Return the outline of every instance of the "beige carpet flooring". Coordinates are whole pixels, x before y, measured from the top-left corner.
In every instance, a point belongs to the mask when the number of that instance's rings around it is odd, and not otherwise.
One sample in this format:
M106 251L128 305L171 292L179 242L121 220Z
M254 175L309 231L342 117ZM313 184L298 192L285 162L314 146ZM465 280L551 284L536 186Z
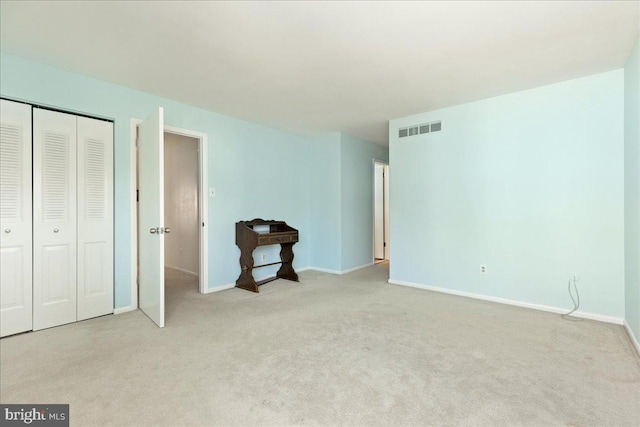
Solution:
M194 278L168 272L166 328L159 329L139 311L99 318L0 340L0 402L5 403L70 403L73 426L343 425L348 426L640 426L640 361L622 327L593 321L573 322L562 320L558 315L387 284L388 265L381 264L343 276L308 271L300 273L301 283L278 281L262 286L260 295L237 289L200 296Z

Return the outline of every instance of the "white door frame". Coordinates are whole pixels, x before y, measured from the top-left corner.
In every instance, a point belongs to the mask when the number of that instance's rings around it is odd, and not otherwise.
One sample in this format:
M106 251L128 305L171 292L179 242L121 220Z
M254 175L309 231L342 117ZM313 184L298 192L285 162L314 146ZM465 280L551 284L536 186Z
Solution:
M208 138L206 133L165 125L164 132L193 138L199 140L198 147L199 177L198 176L199 188L198 200L199 206L199 218L201 222L199 237L199 250L200 254L199 269L199 292L203 294L207 293L208 285L208 202L207 142ZM132 117L130 129L130 193L131 215L130 219L131 235L131 308L135 310L138 306L138 295L137 270L138 257L137 242L138 238L137 213L137 150L136 146L137 134L137 127L143 120Z
M373 158L372 161L372 192L373 196L371 209L374 217L373 226L372 262L375 263L375 235L376 231L375 222L375 168L376 164L384 165L386 173L383 182L383 188L385 192L383 200L383 207L384 217L383 221L384 237L384 242L389 242L390 227L387 228L386 224L390 223L389 218L389 212L384 208L390 203L389 194L389 162ZM390 252L387 244L384 248L384 259L390 261Z

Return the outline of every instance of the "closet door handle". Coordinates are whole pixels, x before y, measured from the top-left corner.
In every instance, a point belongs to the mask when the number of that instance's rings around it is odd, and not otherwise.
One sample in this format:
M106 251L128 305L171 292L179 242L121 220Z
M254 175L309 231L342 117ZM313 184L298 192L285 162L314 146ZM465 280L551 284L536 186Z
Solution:
M53 229L54 234L55 233L58 233L60 231L58 230L60 229L57 228Z
M164 232L165 234L169 234L171 231L172 230L168 227L166 227L165 229L164 227Z
M159 234L159 227L154 227L156 228L151 228L150 231L151 234Z

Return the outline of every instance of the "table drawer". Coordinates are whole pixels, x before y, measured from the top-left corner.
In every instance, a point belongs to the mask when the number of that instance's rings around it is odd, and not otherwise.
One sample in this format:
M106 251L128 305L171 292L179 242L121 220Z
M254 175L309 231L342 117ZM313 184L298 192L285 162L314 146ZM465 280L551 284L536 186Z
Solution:
M269 237L269 243L273 244L282 243L286 243L291 241L291 236L287 235L283 236L273 236Z

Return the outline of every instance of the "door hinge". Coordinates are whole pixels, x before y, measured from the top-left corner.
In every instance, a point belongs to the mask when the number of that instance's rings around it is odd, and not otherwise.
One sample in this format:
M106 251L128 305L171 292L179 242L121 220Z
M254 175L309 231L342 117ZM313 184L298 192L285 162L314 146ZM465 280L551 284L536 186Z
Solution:
M203 221L202 223L202 227L205 227L205 223Z
M386 242L384 242L383 245L383 247L386 247Z
M136 202L139 202L139 190L136 190Z

